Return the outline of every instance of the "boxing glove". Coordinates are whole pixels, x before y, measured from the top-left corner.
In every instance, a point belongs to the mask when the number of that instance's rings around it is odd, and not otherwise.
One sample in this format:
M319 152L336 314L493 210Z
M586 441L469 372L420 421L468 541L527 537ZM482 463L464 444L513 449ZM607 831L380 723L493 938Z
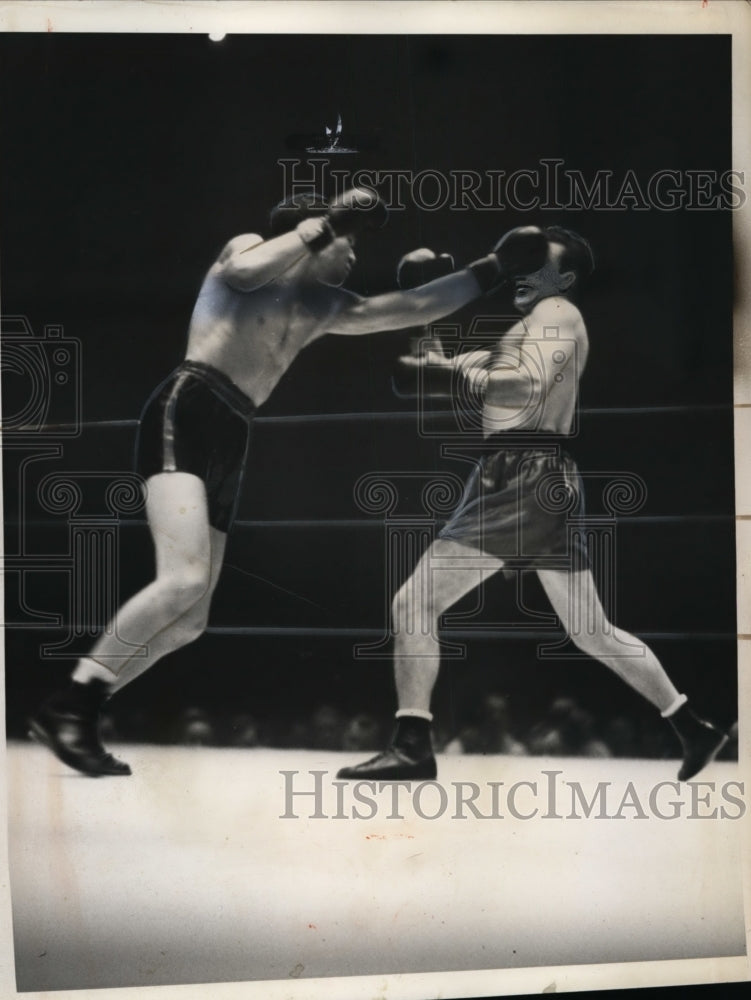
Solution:
M331 203L327 217L328 221L335 236L356 235L364 231L380 229L385 225L388 218L388 209L376 192L365 188L354 188L345 192Z
M397 282L400 289L405 290L420 286L428 282L447 275L454 271L454 261L451 255L445 253L438 255L425 247L411 252L402 257L397 268Z
M491 253L467 266L474 275L483 292L488 292L510 278L533 273L541 268L547 260L548 245L547 236L536 226L526 226L513 229L504 235L498 242Z

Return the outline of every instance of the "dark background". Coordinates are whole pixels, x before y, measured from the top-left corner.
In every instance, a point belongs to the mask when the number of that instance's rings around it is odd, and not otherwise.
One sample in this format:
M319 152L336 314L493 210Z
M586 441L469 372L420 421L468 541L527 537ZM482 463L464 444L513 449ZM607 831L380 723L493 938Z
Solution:
M128 470L138 414L149 393L182 357L188 320L203 274L226 239L243 230L265 233L268 209L285 195L280 158L306 158L294 139L334 125L338 112L362 152L331 159L333 169L531 170L549 156L588 178L610 169L617 183L630 168L643 180L658 169L727 171L731 164L730 38L713 36L601 37L229 37L217 44L203 37L49 35L0 37L0 221L3 316L25 315L39 341L47 323L80 341L82 432L77 438L38 433L32 442L60 441L61 450L18 471L32 439L5 449L6 552L46 556L69 552L68 518L42 511L34 492L41 477L51 472ZM726 724L735 718L735 570L733 512L731 212L725 211L419 211L411 206L361 245L349 286L366 295L393 288L396 260L417 245L452 252L460 263L482 255L508 227L534 222L570 225L591 239L599 267L581 301L591 340L576 453L583 471L636 473L648 484L646 505L617 528L617 619L622 626L648 638L680 688ZM118 699L123 717L149 708L152 737L161 739L185 707L197 704L218 713L241 707L261 719L295 719L326 703L344 714L366 710L386 719L394 704L388 659L355 660L352 643L377 640L387 623L383 520L363 513L353 500L353 484L364 473L386 470L466 473L466 464L440 456L440 417L433 437L418 436L415 401L395 394L391 373L408 337L402 333L322 340L300 355L257 420L241 508L207 635L142 678ZM655 716L632 692L592 661L537 662L538 639L528 621L522 631L469 636L465 659L445 664L434 703L449 736L487 690L506 693L520 728L539 717L555 695L573 695L603 721L620 712L649 729ZM72 660L40 656L40 644L65 641L67 629L39 627L41 613L68 615L70 580L47 566L24 576L12 565L7 577L6 620L26 627L6 631L9 733L22 735L24 713L65 674ZM151 564L149 537L137 514L121 524L120 596L147 582ZM476 624L514 621L514 587L494 580ZM27 375L4 364L5 415L29 392ZM51 388L50 420L66 422L75 409L69 383ZM503 296L465 309L454 321L466 329L477 311L510 314ZM526 603L546 610L536 580L524 581ZM16 493L26 483L22 540ZM321 421L290 419L311 414L355 414ZM104 509L100 493L85 511L95 518ZM83 652L91 640L84 634L67 652Z

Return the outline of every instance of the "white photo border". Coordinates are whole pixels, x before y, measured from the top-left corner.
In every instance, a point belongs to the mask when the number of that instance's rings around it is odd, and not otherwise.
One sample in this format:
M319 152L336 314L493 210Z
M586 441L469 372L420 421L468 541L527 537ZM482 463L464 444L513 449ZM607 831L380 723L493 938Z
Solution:
M751 5L730 0L700 0L637 2L570 2L563 0L456 2L449 0L361 2L354 0L291 0L287 2L103 2L99 0L28 2L0 2L0 32L13 32L260 33L333 34L343 33L460 34L732 34L733 86L733 168L751 174ZM210 984L211 995L219 1000L262 997L268 1000L407 998L484 996L743 981L749 978L748 956L732 958L419 974L313 980ZM734 320L734 401L735 405L738 650L741 777L751 785L751 679L751 445L751 280L751 204L733 212L736 292ZM0 994L5 997L43 995L15 992L12 925L7 870L7 825L1 824L5 867L0 905ZM96 990L101 998L204 998L207 985ZM751 859L746 855L743 874L746 923L751 928ZM92 991L59 991L54 994L59 1000L90 995ZM5 768L0 772L0 800L5 808L7 790Z

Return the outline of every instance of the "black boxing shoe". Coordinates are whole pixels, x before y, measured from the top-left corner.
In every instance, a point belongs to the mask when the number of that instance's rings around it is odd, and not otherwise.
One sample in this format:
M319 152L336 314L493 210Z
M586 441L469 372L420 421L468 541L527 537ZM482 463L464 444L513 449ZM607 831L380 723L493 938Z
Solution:
M100 742L98 732L99 711L108 693L107 686L98 681L93 681L84 685L72 683L69 690L63 694L51 697L29 720L29 734L47 747L66 765L88 776L127 776L132 773L128 764L119 760L105 750Z
M727 742L728 736L712 724L703 720L697 720L702 728L689 740L682 740L684 751L683 762L678 774L678 781L688 781L714 760L717 755Z
M342 779L392 781L413 781L434 780L437 775L437 763L431 751L427 756L412 757L396 746L392 745L387 750L360 764L340 769L336 777Z
M678 773L678 781L688 781L697 774L715 758L727 741L728 736L713 724L696 716L685 703L669 719L682 745L684 754L682 765Z

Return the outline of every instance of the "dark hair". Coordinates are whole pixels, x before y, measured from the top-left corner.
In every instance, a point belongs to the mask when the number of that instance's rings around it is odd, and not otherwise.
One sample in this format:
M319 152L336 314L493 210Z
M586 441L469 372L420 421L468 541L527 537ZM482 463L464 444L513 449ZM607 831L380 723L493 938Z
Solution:
M591 275L595 267L594 255L588 241L575 232L560 226L551 226L543 230L549 241L562 245L564 249L559 262L559 268L561 272L572 271L576 274L577 285Z
M307 192L293 195L286 198L273 208L270 214L270 230L273 237L293 230L304 218L323 215L327 212L329 207L324 197L316 192Z

